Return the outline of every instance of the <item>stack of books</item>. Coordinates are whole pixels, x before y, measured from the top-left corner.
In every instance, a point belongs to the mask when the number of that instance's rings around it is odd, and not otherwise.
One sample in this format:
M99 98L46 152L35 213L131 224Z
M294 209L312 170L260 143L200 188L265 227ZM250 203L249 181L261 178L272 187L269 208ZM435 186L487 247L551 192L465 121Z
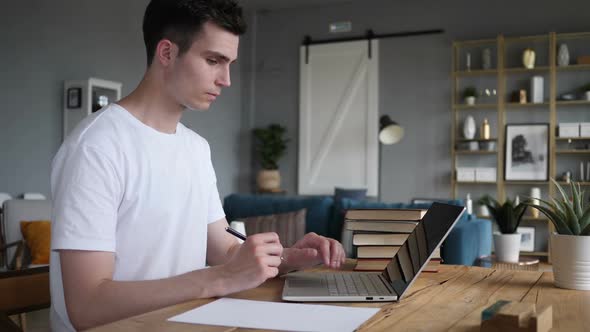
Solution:
M345 217L345 228L353 232L353 245L355 246L357 254L357 263L354 270L361 271L382 271L396 254L425 214L427 210L417 209L351 209L346 212ZM440 252L437 248L430 261L423 271L430 272L436 272L440 263Z

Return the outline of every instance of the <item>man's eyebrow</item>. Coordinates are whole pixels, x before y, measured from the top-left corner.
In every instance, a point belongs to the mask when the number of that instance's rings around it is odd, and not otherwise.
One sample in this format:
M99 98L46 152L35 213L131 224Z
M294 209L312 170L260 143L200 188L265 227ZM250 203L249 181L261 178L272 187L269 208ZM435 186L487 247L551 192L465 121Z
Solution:
M224 61L224 62L228 62L232 63L236 61L237 60L232 60L223 54L215 51L205 51L205 54L213 56L218 58Z

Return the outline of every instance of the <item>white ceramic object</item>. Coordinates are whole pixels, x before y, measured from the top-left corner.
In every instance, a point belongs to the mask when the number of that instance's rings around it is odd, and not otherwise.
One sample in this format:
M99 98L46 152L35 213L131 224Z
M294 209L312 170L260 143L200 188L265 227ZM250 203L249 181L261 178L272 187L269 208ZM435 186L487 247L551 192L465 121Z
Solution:
M478 215L482 217L489 217L490 215L488 208L484 205L480 205L478 208Z
M568 48L566 44L562 44L559 46L557 60L558 66L568 66L570 61L569 49Z
M499 232L495 232L493 236L494 238L494 244L496 259L501 262L508 262L517 263L519 260L520 247L521 237L521 233L507 234L503 234Z
M586 91L585 94L586 100L589 101L590 101L590 91Z
M533 69L535 65L535 57L536 59L535 51L532 49L528 48L523 51L523 55L522 59L524 67L528 69Z
M590 290L590 236L560 235L562 234L552 233L550 238L551 242L551 254L553 266L554 278L555 286L562 288L581 290Z
M476 98L473 96L469 96L471 97L467 97L466 96L465 101L467 105L475 105Z
M476 124L475 120L473 116L470 115L465 118L463 125L463 134L464 138L469 139L474 139L476 132Z

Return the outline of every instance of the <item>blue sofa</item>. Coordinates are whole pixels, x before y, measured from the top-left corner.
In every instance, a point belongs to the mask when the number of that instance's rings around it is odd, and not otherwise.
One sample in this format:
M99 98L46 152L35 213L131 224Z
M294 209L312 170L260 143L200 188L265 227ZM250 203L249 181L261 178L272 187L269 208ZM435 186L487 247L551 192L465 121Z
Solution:
M293 197L270 195L232 194L224 198L224 209L228 221L237 220L248 217L290 212L302 209L307 209L306 220L306 231L316 233L340 240L344 213L347 209L356 208L428 208L430 204L416 204L376 202L343 198L337 201L331 196L310 196L306 197L298 196ZM455 226L441 247L441 254L445 264L474 265L479 257L491 254L492 230L491 221L484 219L478 219L465 213L462 218ZM463 205L462 201L458 200L445 201L450 204Z

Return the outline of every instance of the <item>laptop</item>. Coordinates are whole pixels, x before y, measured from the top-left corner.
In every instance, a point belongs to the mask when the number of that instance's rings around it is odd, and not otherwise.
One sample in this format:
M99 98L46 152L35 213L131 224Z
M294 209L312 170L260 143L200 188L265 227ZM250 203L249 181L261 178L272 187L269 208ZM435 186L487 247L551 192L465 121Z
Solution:
M305 302L380 302L397 301L402 299L406 290L410 287L431 257L434 251L444 240L465 211L464 207L434 202L421 221L382 272L341 272L329 273L295 272L287 275L281 298L286 301Z

